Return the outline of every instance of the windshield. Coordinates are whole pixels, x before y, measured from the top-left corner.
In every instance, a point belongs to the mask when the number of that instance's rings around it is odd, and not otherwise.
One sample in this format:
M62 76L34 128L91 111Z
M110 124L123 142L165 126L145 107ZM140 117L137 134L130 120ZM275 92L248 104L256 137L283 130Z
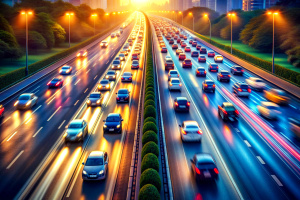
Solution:
M55 78L51 81L60 81L60 79L56 78Z
M83 125L78 123L73 123L75 124L70 124L68 128L82 128Z
M115 116L111 116L113 117L107 117L106 122L119 122L120 120L120 118Z
M172 74L176 75L178 73L175 71L170 71L170 74Z
M112 64L119 64L120 62L116 60L112 62L114 63Z
M92 94L91 93L90 98L100 98L100 94Z
M191 129L198 129L198 126L194 125L186 125L186 128Z
M229 75L229 72L221 72L222 75Z
M30 96L25 95L27 96L23 95L25 96L21 96L20 95L19 100L29 100L30 98Z
M103 80L99 83L104 84L108 84L109 82L110 81Z
M235 111L236 110L234 106L226 106L225 109L227 111Z
M71 67L67 66L63 66L65 67L62 67L62 69L69 69Z
M180 104L187 104L187 100L178 100L177 102Z
M85 166L96 166L103 165L103 159L101 158L88 158L85 164Z
M279 108L275 106L267 106L268 109L274 110L278 110Z
M240 88L244 89L248 89L250 87L247 85L240 85Z
M131 76L131 73L130 72L126 72L122 75L127 76Z
M110 75L114 75L116 73L112 71L111 71L106 74Z
M128 94L128 91L126 90L120 90L119 89L118 94Z
M172 80L172 83L180 83L180 81L178 80Z
M138 64L139 62L135 60L134 62L133 60L133 64Z

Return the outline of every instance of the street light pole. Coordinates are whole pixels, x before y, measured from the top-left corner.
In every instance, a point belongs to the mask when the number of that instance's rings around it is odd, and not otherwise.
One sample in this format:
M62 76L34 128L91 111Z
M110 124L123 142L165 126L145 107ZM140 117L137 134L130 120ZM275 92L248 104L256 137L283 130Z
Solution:
M235 13L228 13L228 16L230 16L231 22L231 55L232 53L232 17L235 16Z
M210 44L211 42L211 23L210 19L206 13L204 16L207 17L210 25Z
M95 27L95 22L97 15L98 14L92 14L92 16L94 20L94 37L96 32Z
M273 34L272 49L272 73L275 73L275 69L274 65L275 61L274 63L275 51L275 15L279 15L278 14L277 12L268 12L269 15L272 14L273 22Z
M32 12L30 11L25 11L20 14L25 15L25 19L26 31L26 65L25 70L25 74L27 77L29 73L28 66L28 15L32 15Z
M190 12L189 15L193 17L193 32L194 30L194 17L193 13Z
M73 14L75 13L66 13L67 17L68 15L69 21L69 49L70 47L70 34L71 30L70 23L71 16L75 15Z

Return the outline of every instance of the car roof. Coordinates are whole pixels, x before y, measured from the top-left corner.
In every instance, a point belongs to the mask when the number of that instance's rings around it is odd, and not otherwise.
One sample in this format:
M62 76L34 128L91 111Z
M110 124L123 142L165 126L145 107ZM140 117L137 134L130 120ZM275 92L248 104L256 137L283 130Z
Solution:
M195 156L197 160L197 162L210 163L214 163L215 165L215 162L211 155L207 153L202 153L200 154L196 154Z
M170 72L174 72L178 73L178 71L176 70L169 70L169 74Z
M109 112L108 117L119 117L121 115L118 113L110 113Z
M90 94L102 94L99 92L93 92Z
M219 72L224 73L230 73L226 70L222 70Z
M103 158L104 155L104 151L93 151L89 154L88 158Z
M24 93L19 96L30 96L34 93Z
M205 83L214 83L214 81L212 80L205 80Z
M72 124L83 124L81 123L85 120L80 119L77 119L73 120L69 123Z
M180 100L187 100L187 98L185 97L178 97L175 99Z
M130 91L128 89L124 88L120 89L117 91Z
M199 126L197 122L195 121L194 121L191 120L187 121L182 122L186 125L194 125Z
M196 69L204 69L205 71L205 68L203 67L199 67Z
M222 104L226 107L227 106L233 106L233 104L229 102L225 102Z
M130 72L124 72L123 75L132 75L132 73Z
M117 73L113 70L110 70L106 73L115 73L113 74Z
M170 81L175 80L181 81L180 80L179 78L178 78L171 78Z

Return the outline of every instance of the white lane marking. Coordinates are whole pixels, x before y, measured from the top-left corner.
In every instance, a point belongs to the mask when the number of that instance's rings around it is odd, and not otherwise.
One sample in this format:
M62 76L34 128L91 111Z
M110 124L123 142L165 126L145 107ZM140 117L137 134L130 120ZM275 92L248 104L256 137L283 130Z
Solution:
M32 114L36 112L40 107L41 109L41 105L33 111Z
M97 66L96 65L96 63L94 63L93 67Z
M28 124L32 119L31 117L25 124Z
M241 131L237 128L235 128L236 132L240 133L239 132Z
M10 117L7 118L7 119L3 121L1 125L2 125L10 119L12 118Z
M7 141L11 141L10 140L17 132L18 131L15 132L11 135Z
M80 100L77 100L74 105L75 107L79 101Z
M51 115L47 121L50 121L54 115L58 112L61 107L60 105L59 108Z
M9 169L16 161L23 153L24 151L23 149L14 159L8 166L6 169Z
M39 127L41 128L32 136L35 137L43 128L44 127Z
M48 105L57 97L55 97L51 99L47 104Z
M284 186L283 185L280 181L275 175L271 175L271 176L280 187Z
M244 140L245 144L249 147L251 147L250 143L246 140Z
M80 81L82 79L80 79L73 85L77 85Z
M105 63L108 64L109 60Z
M94 77L94 81L96 79L98 75L97 75Z
M289 105L289 106L295 109L298 109L296 107L290 104Z
M90 70L90 69L85 73L87 74Z
M85 88L87 89L83 92L86 93L88 89L89 88Z
M58 128L59 130L65 122L67 120L64 120L60 125Z
M265 163L261 157L260 156L256 156L258 160L259 160L261 164L265 165Z
M38 90L34 92L35 94L41 90Z

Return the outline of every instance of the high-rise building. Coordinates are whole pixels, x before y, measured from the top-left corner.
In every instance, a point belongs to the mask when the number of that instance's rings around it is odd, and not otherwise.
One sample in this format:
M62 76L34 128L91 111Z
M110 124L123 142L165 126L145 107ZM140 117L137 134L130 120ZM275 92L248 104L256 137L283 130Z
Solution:
M243 0L243 8L241 8L245 11L251 11L261 9L266 9L271 7L275 5L278 1L279 0Z
M200 0L199 6L202 7L206 7L207 3L207 0Z
M243 8L242 4L243 6L243 0L228 0L227 3L227 11L229 11L238 9L242 9Z
M183 5L184 10L186 10L193 7L193 3L192 0L184 0Z
M75 6L79 6L81 4L81 0L69 0L68 2Z
M214 10L220 14L228 13L227 12L227 0L216 0L216 10Z
M207 0L206 3L206 7L212 10L216 11L216 0Z

